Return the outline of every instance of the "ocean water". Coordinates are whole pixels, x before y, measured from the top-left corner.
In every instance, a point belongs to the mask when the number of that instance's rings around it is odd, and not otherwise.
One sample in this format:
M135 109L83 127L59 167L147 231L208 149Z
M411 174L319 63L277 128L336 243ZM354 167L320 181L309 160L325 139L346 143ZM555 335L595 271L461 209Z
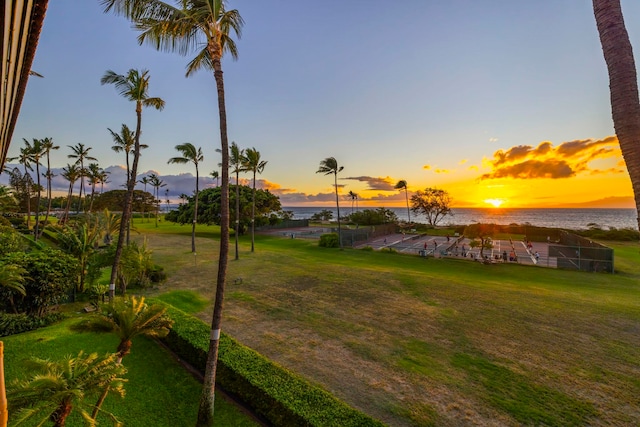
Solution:
M589 228L589 224L594 223L605 229L610 227L638 229L635 209L589 209L585 208L575 209L523 209L491 208L455 208L451 215L446 216L440 223L440 225L458 224L463 225L475 223L492 223L505 225L514 224L528 224L536 226L572 229L576 230ZM283 210L293 211L295 219L308 219L314 214L325 209L333 212L334 219L336 215L336 208L324 207L283 207ZM406 221L408 217L406 208L389 208L402 220ZM411 212L412 221L423 223L427 222L423 215L415 215ZM342 216L351 214L351 206L340 207Z

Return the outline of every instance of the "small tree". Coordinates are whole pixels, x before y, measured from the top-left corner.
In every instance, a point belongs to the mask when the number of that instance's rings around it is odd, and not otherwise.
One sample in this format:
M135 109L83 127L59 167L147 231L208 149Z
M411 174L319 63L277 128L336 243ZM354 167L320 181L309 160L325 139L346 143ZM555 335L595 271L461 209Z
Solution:
M310 219L313 221L328 221L332 219L333 215L332 211L325 209L322 210L322 211L314 213L311 217Z
M444 190L430 187L423 190L425 191L419 190L411 197L411 210L417 214L423 214L426 218L429 225L436 226L446 215L451 214L451 206L452 200L449 194Z
M464 236L472 240L470 245L473 247L480 247L480 257L484 259L484 249L489 249L493 248L493 243L492 239L494 234L497 232L497 228L495 224L473 224L466 227L464 231Z
M87 411L93 405L83 402L85 398L106 388L124 397L124 390L123 383L127 380L122 378L127 369L122 365L114 363L116 354L100 357L95 353L86 355L81 351L77 357L68 356L61 361L51 361L43 359L33 358L28 361L31 377L27 380L16 380L9 388L7 395L10 407L14 410L18 410L13 418L14 425L19 425L29 420L35 420L39 425L43 425L47 420L53 421L55 427L61 427L65 426L66 419L75 407L78 407L85 421L91 419ZM119 425L116 419L111 415L114 425Z

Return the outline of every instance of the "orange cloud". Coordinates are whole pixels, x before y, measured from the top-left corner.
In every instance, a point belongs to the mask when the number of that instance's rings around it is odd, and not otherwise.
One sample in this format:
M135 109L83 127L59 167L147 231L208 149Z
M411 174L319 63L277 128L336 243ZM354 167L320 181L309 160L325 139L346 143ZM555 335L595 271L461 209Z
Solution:
M393 191L394 189L395 182L392 181L390 177L383 178L381 177L360 176L356 177L339 178L345 180L353 180L366 183L368 186L367 190L372 190Z
M433 171L436 173L441 174L441 173L445 174L450 172L449 170L445 169L437 169Z
M492 171L481 176L481 179L510 178L520 179L541 178L559 179L572 177L584 172L594 174L616 172L622 171L614 167L608 170L591 169L589 163L596 160L622 156L615 135L599 140L586 139L565 142L555 147L548 141L544 141L537 146L521 145L505 150L499 150L495 152L492 159L486 161L486 165L492 168Z
M428 170L432 169L431 168L431 166L429 165L425 165L424 164L423 169Z

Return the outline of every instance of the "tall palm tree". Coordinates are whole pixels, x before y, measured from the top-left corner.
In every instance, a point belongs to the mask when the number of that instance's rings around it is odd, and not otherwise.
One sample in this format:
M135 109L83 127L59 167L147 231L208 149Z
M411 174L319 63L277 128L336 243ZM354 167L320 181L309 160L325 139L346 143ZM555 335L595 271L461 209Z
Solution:
M255 215L255 206L256 202L255 198L256 192L256 175L257 173L261 174L266 166L267 161L261 160L260 152L259 152L254 148L245 149L245 154L242 160L243 162L243 169L248 172L253 172L252 202L251 225L251 252L254 252Z
M87 175L88 181L91 186L91 192L89 208L89 212L92 212L93 205L95 193L95 188L98 183L100 183L103 175L103 171L97 163L89 163L87 171Z
M104 184L106 184L110 182L108 178L109 178L109 176L110 172L103 170L102 171L100 175L100 183L101 187L100 194L102 194L104 190Z
M200 147L196 148L193 144L187 142L187 143L176 145L175 149L181 153L182 157L173 157L168 160L168 164L185 164L189 162L194 163L196 171L195 194L195 201L194 214L192 226L192 252L196 253L195 238L195 232L197 220L199 185L199 163L203 161L202 149Z
M242 161L244 154L244 149L240 150L235 142L232 142L230 149L229 165L232 169L232 173L236 175L235 202L235 259L239 260L239 250L238 246L240 227L240 189L239 176L240 172L244 172Z
M594 13L604 56L608 71L612 114L615 130L632 184L636 206L637 219L640 227L640 151L638 147L640 140L640 101L638 92L637 73L630 41L625 25L621 7L620 0L593 0Z
M113 84L120 95L130 101L135 102L135 110L137 119L134 140L133 160L130 173L127 177L127 192L122 215L121 228L119 234L110 281L109 299L112 300L115 293L115 283L117 276L119 263L122 253L125 233L128 228L131 216L133 198L137 176L137 171L141 148L140 139L143 107L152 107L158 110L163 110L165 103L160 97L150 97L148 93L150 76L148 70L140 70L130 69L126 75L121 75L109 70L101 77L101 84Z
M104 307L100 315L88 319L74 326L74 330L103 333L112 333L118 337L119 343L116 352L116 364L121 364L123 358L130 353L134 337L143 335L150 337L163 337L168 334L173 322L166 314L166 307L156 304L149 307L145 302L145 297L132 297L114 302ZM108 393L109 389L105 388L96 405L92 417L94 419Z
M68 146L73 152L66 157L72 159L76 159L76 164L80 165L80 172L81 176L80 185L79 196L79 200L76 213L79 213L83 202L82 199L83 195L84 183L84 178L87 174L87 171L84 166L84 160L94 161L98 160L94 157L89 155L89 151L92 150L92 147L85 147L84 143L79 143L74 146Z
M337 160L333 157L328 157L321 161L318 169L315 173L322 173L326 175L334 174L334 184L336 197L337 213L338 229L339 243L340 249L343 249L342 239L341 238L341 224L340 219L339 200L337 178L337 174L345 168L343 166L339 166Z
M136 28L142 31L138 39L140 43L147 41L159 49L176 52L185 55L195 47L202 48L190 62L187 67L187 77L202 68L213 72L216 83L219 115L220 145L222 156L221 215L221 235L216 284L216 295L213 312L211 335L202 396L199 408L197 426L209 426L213 424L213 407L216 370L227 267L229 239L229 146L228 141L224 82L221 62L224 53L230 53L233 58L237 58L237 47L231 36L233 31L240 38L243 20L237 10L227 10L225 0L203 0L181 1L179 7L174 7L159 0L102 0L106 12L112 9L115 13L127 16L135 22Z
M65 209L63 218L63 222L67 222L71 204L73 191L73 187L75 183L80 177L80 168L75 164L68 164L63 169L62 177L69 181L69 186L67 203Z
M409 204L408 193L408 189L406 180L399 180L395 186L393 187L396 189L404 189L405 191L406 204L407 208L408 216L408 223L411 224L410 213Z
M52 201L52 180L55 176L51 170L50 161L50 155L52 150L58 150L60 146L55 145L52 138L48 137L41 140L42 144L43 152L46 158L47 162L47 170L45 176L47 180L47 197L48 201L47 205L47 209L45 218L44 223L47 224L49 216L51 211Z
M93 406L84 402L85 398L106 388L124 396L123 377L127 370L123 365L114 363L116 354L103 357L98 357L97 353L86 355L81 351L76 357L68 356L60 361L51 361L43 359L33 358L28 361L31 378L27 380L17 381L7 395L10 407L18 410L13 418L16 425L21 424L27 420L35 419L34 423L42 425L49 421L53 422L54 427L64 427L67 418L75 406L79 408L85 421L90 418L87 410Z
M158 228L158 220L159 210L160 198L159 194L160 188L167 186L156 174L150 174L149 177L150 181L150 185L154 188L154 196L156 204L155 225Z
M29 143L25 140L27 142L27 146L20 148L20 154L16 157L11 158L6 160L10 162L17 160L24 168L24 174L22 177L23 183L22 181L21 187L24 187L26 198L27 222L27 227L30 231L31 196L32 184L32 180L30 175L28 171L33 169L31 165L31 148Z
M35 220L34 233L34 240L37 241L39 237L40 233L39 215L40 209L41 193L40 168L42 156L44 155L44 149L41 140L33 138L33 145L23 138L23 140L28 151L28 155L31 163L35 164L36 168L36 186L37 190L36 199Z
M348 194L350 198L351 196L352 204L352 215L354 212L354 205L355 201L357 198L357 194L355 192L351 191L350 190Z
M144 192L147 193L147 185L151 183L150 177L148 176L143 176L138 182L143 184L144 186ZM146 209L146 204L143 204L143 218L145 217Z
M216 180L216 186L219 186L219 172L216 170L215 170L210 173L210 175L211 177Z

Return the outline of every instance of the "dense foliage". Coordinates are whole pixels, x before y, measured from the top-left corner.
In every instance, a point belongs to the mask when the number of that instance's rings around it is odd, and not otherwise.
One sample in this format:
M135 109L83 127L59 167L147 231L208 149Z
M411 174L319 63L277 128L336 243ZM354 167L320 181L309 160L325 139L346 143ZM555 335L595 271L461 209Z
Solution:
M41 317L46 313L49 307L56 305L66 300L76 284L79 266L78 261L71 256L55 249L45 249L27 253L15 252L7 254L1 258L1 261L9 265L16 265L27 271L28 280L23 283L26 292L24 296L13 290L0 287L0 307L6 311L15 311Z
M360 225L376 225L393 223L397 223L398 221L397 215L391 210L384 208L378 208L376 209L364 209L348 215L347 220L352 223Z
M198 204L198 223L210 225L220 223L220 203L221 191L219 187L205 189L199 193ZM278 218L271 215L281 211L281 205L278 197L274 195L267 190L257 189L256 194L255 218L256 226L270 224L270 218ZM251 223L252 189L247 186L240 186L240 231L241 235ZM183 224L191 223L193 219L193 212L195 204L194 196L188 198L188 202L180 205L178 209L168 213L165 217L166 220ZM236 188L232 185L230 191L230 217L235 219L235 208ZM231 227L235 229L235 223Z
M63 315L60 313L53 313L45 315L41 317L30 316L24 313L14 314L4 313L0 312L0 336L8 336L33 330L50 325L62 319Z
M422 214L426 219L429 225L435 226L447 215L451 213L451 206L452 200L447 191L440 189L428 187L423 190L418 190L415 194L411 196L411 211L417 214Z
M335 248L339 247L339 238L337 233L330 233L328 234L324 234L320 236L319 245L320 247Z
M225 390L238 397L256 413L273 425L302 426L339 426L343 427L356 426L383 426L380 422L350 407L327 392L278 365L222 333L220 341L220 350L217 368L217 383ZM170 306L167 312L174 321L173 329L164 340L171 349L202 373L204 369L209 345L209 328L207 324Z
M112 211L122 212L127 192L126 190L111 190L95 196L92 207L94 211L101 211L105 209ZM134 193L132 210L138 212L148 212L155 211L155 198L151 193L140 190L135 190Z

